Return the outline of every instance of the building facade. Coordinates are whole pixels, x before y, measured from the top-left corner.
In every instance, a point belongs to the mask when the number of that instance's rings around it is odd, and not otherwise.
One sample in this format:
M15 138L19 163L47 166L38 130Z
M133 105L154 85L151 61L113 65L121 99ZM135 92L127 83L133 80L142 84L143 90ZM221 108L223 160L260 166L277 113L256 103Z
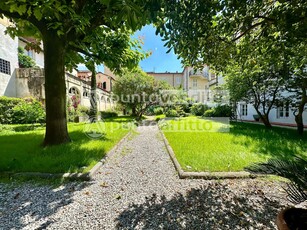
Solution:
M0 96L17 97L21 98L28 97L33 97L44 103L45 101L45 92L44 85L45 81L44 76L44 53L42 52L38 53L30 49L25 49L25 53L33 59L38 67L34 68L19 68L18 59L18 47L26 48L27 42L32 42L30 38L17 38L12 39L10 36L5 34L6 27L10 25L10 22L6 18L0 19ZM90 81L91 73L89 72L83 80L76 71L70 73L66 72L65 77L67 96L68 99L74 96L78 97L82 106L90 107L90 89L91 91ZM102 111L114 108L114 104L111 99L112 83L114 77L99 72L96 77L97 83L96 97L98 106L98 110Z

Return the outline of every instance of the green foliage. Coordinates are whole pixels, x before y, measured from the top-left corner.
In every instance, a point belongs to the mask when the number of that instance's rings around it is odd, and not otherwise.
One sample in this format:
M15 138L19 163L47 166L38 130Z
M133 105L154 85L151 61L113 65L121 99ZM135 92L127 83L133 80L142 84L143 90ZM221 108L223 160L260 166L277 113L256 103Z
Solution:
M166 117L178 117L179 116L176 110L174 109L170 109L166 111L165 114Z
M274 46L279 46L284 42L291 46L295 46L297 41L303 41L307 32L307 24L305 18L307 7L304 0L299 0L294 2L284 1L242 1L238 2L232 1L195 1L191 0L183 1L176 1L166 0L163 9L164 14L157 23L157 33L164 37L166 42L165 46L173 50L183 60L184 64L191 66L202 65L204 60L223 70L227 62L233 59L233 54L237 54L236 47L236 42L245 37L249 37L251 43L255 41L257 47L257 38L264 37L274 42ZM249 35L255 33L255 37Z
M204 112L208 110L210 108L206 105L201 103L194 103L191 107L191 113L194 115L198 116L202 116L204 113Z
M79 114L84 116L85 115L89 116L90 112L90 109L89 108L85 106L79 105L78 108L78 112L81 113Z
M226 105L219 105L214 108L215 112L215 116L218 117L230 117L232 114L232 110L231 106L224 104Z
M5 124L22 124L37 123L41 123L45 122L45 112L43 107L41 103L36 100L32 98L21 99L19 98L0 97L0 123Z
M0 123L3 124L11 124L12 122L13 112L13 108L18 104L23 102L23 99L18 98L14 98L2 96L0 98Z
M307 200L307 168L306 170L307 161L301 157L295 156L292 160L286 159L280 159L272 158L267 162L263 163L253 164L244 169L248 171L256 174L275 175L283 177L289 180L288 187L284 188L288 195L288 199L292 202L296 204L302 203Z
M156 107L156 109L155 107L153 111L154 115L159 115L163 114L164 111L162 107Z
M125 107L132 110L138 118L140 118L148 108L157 105L159 102L159 96L161 92L164 88L166 84L162 84L158 81L156 81L153 77L148 75L144 72L138 69L132 71L126 71L123 76L119 77L116 82L113 88L113 92L119 103Z
M31 68L35 66L36 64L34 60L30 57L26 55L24 49L22 47L18 47L18 57L19 67L22 68Z
M101 118L105 119L106 118L111 118L118 117L118 113L114 111L102 111L100 112L101 114Z
M12 117L12 123L15 124L21 124L40 123L44 123L45 121L45 111L41 103L34 99L25 99L24 101L18 104L13 108Z
M205 117L215 117L215 110L213 109L209 109L205 111L204 116Z
M230 117L232 114L232 110L231 106L227 105L219 105L215 107L207 110L205 112L203 115L205 116L203 117Z

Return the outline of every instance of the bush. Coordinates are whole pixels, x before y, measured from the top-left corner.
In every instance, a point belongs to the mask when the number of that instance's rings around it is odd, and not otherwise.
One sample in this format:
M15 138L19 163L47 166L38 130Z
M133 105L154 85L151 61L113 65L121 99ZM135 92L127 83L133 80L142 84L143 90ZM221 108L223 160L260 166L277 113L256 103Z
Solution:
M31 98L23 99L18 98L0 97L0 123L5 124L22 124L37 123L41 123L45 122L45 112L43 107L41 103L36 100Z
M156 107L156 109L155 107L153 111L154 115L159 115L163 114L163 108L161 107Z
M191 113L194 115L198 116L202 116L206 110L210 109L209 108L208 106L201 103L196 103L192 105L191 108Z
M12 117L12 123L15 124L21 124L40 123L44 123L45 121L45 111L41 103L38 101L34 99L27 99L22 102L17 104L12 110L13 110Z
M232 111L231 106L227 105L218 105L217 107L207 110L204 114L205 117L230 117L232 115Z
M101 111L101 118L108 118L117 117L118 115L118 113L114 111Z
M218 117L230 117L232 114L232 110L231 106L227 105L217 105L219 106L215 107L215 116Z
M205 110L204 116L207 117L214 117L215 115L215 110L214 109L210 109L206 111Z
M0 123L3 124L10 124L12 123L13 109L17 104L23 102L23 99L19 98L13 98L2 96L0 98Z
M177 117L178 115L177 111L173 109L168 109L170 110L167 110L165 114L167 118L168 117Z
M89 108L85 106L78 106L77 111L80 117L81 116L88 115L89 117L90 113L90 108Z

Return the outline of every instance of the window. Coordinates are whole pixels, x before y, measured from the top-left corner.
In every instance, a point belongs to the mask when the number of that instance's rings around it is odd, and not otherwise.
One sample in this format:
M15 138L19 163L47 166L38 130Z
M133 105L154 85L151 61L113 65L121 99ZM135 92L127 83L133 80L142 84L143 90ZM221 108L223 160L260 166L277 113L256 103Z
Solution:
M240 111L242 116L247 116L247 104L241 104L240 107Z
M177 76L176 79L176 84L181 84L181 77Z
M277 118L285 118L289 117L290 108L289 107L289 103L286 103L281 106L277 108Z
M87 90L85 89L84 88L83 96L85 97L89 97L89 94Z
M69 94L79 96L79 92L77 88L73 87L72 86L69 90Z
M106 89L106 82L103 82L102 87L105 91Z
M193 86L192 84L193 88L197 88L197 79L193 79Z
M33 50L29 49L28 51L27 49L27 56L32 57L30 58L34 59L34 54Z
M0 72L10 75L11 74L10 63L9 61L4 60L0 58Z

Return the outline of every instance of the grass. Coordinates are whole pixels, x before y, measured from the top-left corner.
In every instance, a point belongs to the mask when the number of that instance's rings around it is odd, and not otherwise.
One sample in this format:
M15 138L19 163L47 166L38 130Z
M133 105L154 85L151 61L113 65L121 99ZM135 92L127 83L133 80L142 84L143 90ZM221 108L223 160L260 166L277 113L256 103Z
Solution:
M174 151L175 155L181 166L186 171L240 171L252 163L264 161L272 157L289 159L295 154L307 158L307 139L306 134L303 138L298 136L295 130L284 128L274 127L271 129L267 129L263 126L255 124L240 123L234 122L227 127L219 122L212 122L204 119L190 118L181 118L183 119L167 121L161 126L164 133ZM206 128L203 132L199 127Z
M85 134L84 130L97 130L95 126L88 126L84 123L68 123L69 134L72 140L70 143L57 146L45 147L44 149L41 145L44 135L45 128L37 125L4 125L0 126L0 144L1 148L0 161L0 172L43 172L54 173L77 172L87 172L116 144L129 132L128 126L132 118L126 117L119 117L117 118L107 119L102 123L96 124L103 130L104 135L98 139L91 139Z

